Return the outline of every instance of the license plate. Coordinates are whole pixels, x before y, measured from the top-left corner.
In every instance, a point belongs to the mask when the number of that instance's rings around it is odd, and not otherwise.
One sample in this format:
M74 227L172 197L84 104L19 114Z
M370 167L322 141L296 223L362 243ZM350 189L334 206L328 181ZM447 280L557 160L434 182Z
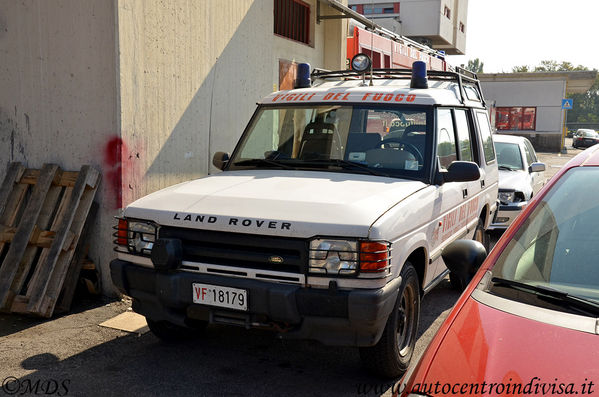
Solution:
M193 302L195 303L234 309L248 311L247 300L247 290L227 287L204 284L194 283L192 285Z

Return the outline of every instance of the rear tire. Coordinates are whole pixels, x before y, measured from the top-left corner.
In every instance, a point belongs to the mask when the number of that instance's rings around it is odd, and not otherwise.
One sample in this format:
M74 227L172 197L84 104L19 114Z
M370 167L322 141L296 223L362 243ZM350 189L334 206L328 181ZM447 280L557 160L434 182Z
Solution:
M419 322L420 302L420 294L418 276L414 268L410 262L406 262L401 272L402 281L394 308L390 314L379 342L372 347L360 347L360 354L363 365L376 375L392 378L396 378L402 375L408 368L414 349Z
M147 317L146 318L147 323L151 332L162 341L170 343L174 343L186 341L197 337L200 332L207 324L202 323L198 324L198 328L190 328L177 325L167 321L155 321Z

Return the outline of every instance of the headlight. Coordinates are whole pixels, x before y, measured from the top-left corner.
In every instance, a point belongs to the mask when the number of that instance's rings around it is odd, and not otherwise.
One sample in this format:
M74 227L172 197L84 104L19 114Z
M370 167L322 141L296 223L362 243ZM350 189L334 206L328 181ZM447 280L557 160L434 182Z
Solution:
M499 200L503 203L510 203L514 201L515 196L515 192L513 191L509 192L499 192Z
M335 276L347 276L356 275L359 271L363 273L376 273L386 275L389 271L391 255L390 256L390 243L377 241L362 241L327 239L317 238L310 241L309 270L312 273Z
M137 222L129 222L129 239L130 245L132 245L136 253L151 254L151 251L156 238L156 227L153 223Z
M497 194L499 199L503 204L516 203L527 200L526 199L524 193L519 191L501 191Z
M124 219L119 219L116 236L117 236L116 244L122 246L126 246L129 253L149 256L157 237L157 225L152 222L146 221L132 221Z
M310 242L310 249L309 264L310 272L332 275L350 275L355 274L358 268L358 262L357 241L319 239L315 239Z

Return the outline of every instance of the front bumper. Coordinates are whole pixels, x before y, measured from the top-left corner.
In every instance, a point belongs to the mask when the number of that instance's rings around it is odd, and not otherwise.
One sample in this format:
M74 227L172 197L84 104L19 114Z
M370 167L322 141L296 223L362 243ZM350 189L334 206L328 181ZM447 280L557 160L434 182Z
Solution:
M521 201L523 202L513 203L508 205L504 204L500 204L491 224L487 230L491 231L496 230L494 231L504 230L508 228L516 217L522 212L528 203L528 201Z
M181 271L161 272L126 261L115 259L110 263L111 275L114 284L123 293L133 298L133 310L156 321L164 320L183 326L192 324L195 319L220 324L239 325L247 328L258 327L268 327L278 330L282 338L316 340L327 345L356 346L371 346L377 343L384 329L387 319L395 304L401 282L400 277L390 281L383 288L358 290L323 289L309 288L298 285L273 283L255 280ZM196 304L192 300L192 283L200 283L244 289L248 291L248 312Z
M592 140L579 140L573 142L573 147L585 147L587 148L595 145L599 143L598 141Z

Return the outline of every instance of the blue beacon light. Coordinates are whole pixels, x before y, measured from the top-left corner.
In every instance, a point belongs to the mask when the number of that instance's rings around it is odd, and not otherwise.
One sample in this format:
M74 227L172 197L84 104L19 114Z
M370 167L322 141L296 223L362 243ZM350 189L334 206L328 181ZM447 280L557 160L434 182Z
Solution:
M412 76L411 81L410 88L428 88L427 73L426 67L426 63L422 61L415 61L412 66Z
M311 87L310 70L310 63L299 63L297 69L297 78L295 88L307 88Z

